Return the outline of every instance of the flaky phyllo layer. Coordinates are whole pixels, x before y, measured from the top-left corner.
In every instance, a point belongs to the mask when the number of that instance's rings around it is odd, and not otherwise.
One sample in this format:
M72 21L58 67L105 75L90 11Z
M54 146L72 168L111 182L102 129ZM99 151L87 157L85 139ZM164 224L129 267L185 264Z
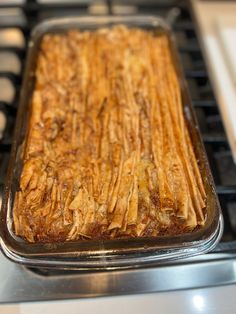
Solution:
M25 238L30 242L41 241L59 241L81 239L100 239L124 237L156 236L166 234L179 234L193 229L204 224L205 218L206 196L201 176L184 117L179 82L174 68L167 37L162 34L154 36L151 32L138 29L129 29L123 26L117 26L110 29L101 29L93 32L73 30L63 34L45 35L42 41L36 68L36 84L33 96L29 128L25 143L20 188L16 195L14 206L14 224L16 234Z

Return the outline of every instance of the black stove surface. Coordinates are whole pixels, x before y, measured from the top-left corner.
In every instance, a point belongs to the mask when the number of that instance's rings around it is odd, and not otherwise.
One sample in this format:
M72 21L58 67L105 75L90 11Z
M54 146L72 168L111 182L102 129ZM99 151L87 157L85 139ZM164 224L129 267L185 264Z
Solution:
M187 1L169 0L109 0L105 1L80 0L76 1L24 0L7 1L1 0L0 5L0 184L2 192L10 151L15 119L17 110L28 41L30 32L36 24L46 18L70 15L87 15L112 14L116 15L135 14L160 15L166 17L171 20L174 33L176 37L179 50L189 88L215 182L223 213L225 226L222 239L213 252L187 261L178 262L175 266L171 266L173 271L184 263L186 272L192 273L192 267L198 263L205 265L209 276L213 276L207 267L211 263L212 270L218 266L224 267L222 263L226 263L234 256L236 249L236 165L234 164L218 107L209 79ZM76 272L69 272L29 269L13 264L0 255L0 276L3 276L8 284L8 293L0 287L0 302L27 300L63 298L109 294L107 288L111 290L110 294L155 291L184 288L215 284L236 282L233 265L228 270L232 277L218 278L217 283L213 280L199 279L197 271L195 271L195 284L177 281L161 288L160 283L148 285L143 277L145 272L150 279L162 276L160 272L164 269L148 269L136 271L116 271L105 275L101 272L98 276L102 282L107 279L107 285L100 292L85 281L91 279L94 274L80 274ZM127 280L128 273L144 284L128 287L122 290L122 280ZM71 279L71 289L63 290L63 279L67 274ZM38 285L44 285L49 293L42 296L36 293ZM14 292L13 296L7 296L13 289L18 287L23 286L26 290L20 293ZM29 282L36 288L35 292L26 288ZM109 287L116 277L117 289ZM12 269L12 274L6 275L4 269ZM81 285L76 284L76 278L80 278ZM87 287L87 292L82 292L82 287ZM60 293L56 293L56 287L60 289ZM12 284L15 277L19 278Z

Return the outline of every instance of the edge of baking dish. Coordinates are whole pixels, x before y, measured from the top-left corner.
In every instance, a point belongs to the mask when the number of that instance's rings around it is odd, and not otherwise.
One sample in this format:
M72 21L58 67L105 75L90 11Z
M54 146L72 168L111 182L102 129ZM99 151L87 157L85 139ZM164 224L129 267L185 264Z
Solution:
M194 113L173 35L167 23L161 17L141 16L127 16L123 17L117 16L97 17L69 17L46 20L39 24L32 32L29 44L23 84L21 92L20 101L16 122L15 130L11 153L0 216L0 226L1 246L5 255L15 262L32 266L83 269L109 269L135 267L168 262L175 259L185 258L204 253L212 249L220 239L223 228L223 220L212 177ZM165 32L169 39L176 71L180 81L185 118L196 155L207 196L206 219L205 225L198 230L180 235L106 240L81 240L57 243L29 243L16 236L13 231L13 225L12 212L15 192L19 183L20 173L20 157L26 132L32 93L34 85L34 75L39 43L44 34L49 33L61 32L73 28L90 30L105 26L108 27L116 24L124 24L130 27L138 27L148 29L152 31L160 31Z

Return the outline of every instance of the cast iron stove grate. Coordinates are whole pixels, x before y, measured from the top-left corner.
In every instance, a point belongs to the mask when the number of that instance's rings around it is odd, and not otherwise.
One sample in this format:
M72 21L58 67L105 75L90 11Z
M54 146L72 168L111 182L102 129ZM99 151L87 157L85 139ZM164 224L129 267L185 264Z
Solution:
M199 123L205 146L222 208L225 225L223 237L214 252L223 253L234 253L236 249L236 165L234 164L218 107L211 86L194 26L186 1L167 0L157 1L136 0L132 1L124 0L97 1L87 0L70 1L30 0L15 0L11 1L1 1L0 6L0 137L0 183L2 191L10 151L16 113L18 104L26 51L27 43L31 29L40 21L46 18L68 15L129 14L161 15L173 21L173 27L193 102Z

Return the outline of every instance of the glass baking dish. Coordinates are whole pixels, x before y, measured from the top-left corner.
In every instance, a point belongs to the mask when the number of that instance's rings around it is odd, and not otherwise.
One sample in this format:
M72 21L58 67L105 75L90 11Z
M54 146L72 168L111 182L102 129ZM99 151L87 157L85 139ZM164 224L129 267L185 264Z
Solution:
M218 241L222 233L223 221L213 181L202 142L181 66L175 45L174 38L166 22L158 17L139 16L131 17L108 16L106 17L67 17L44 21L33 30L29 44L27 60L24 77L12 148L2 206L0 226L1 246L3 251L7 257L16 262L31 266L82 269L107 269L137 267L163 263L204 253L212 249ZM34 86L34 75L39 44L43 36L47 33L55 33L77 28L84 30L91 30L103 27L109 27L116 24L124 24L130 27L139 27L154 32L160 31L165 33L169 39L175 67L180 81L185 117L192 141L207 195L206 222L203 227L190 233L180 235L108 240L82 240L59 243L28 243L14 234L13 227L12 212L15 194L20 177L21 167L21 154L28 124L32 93Z

